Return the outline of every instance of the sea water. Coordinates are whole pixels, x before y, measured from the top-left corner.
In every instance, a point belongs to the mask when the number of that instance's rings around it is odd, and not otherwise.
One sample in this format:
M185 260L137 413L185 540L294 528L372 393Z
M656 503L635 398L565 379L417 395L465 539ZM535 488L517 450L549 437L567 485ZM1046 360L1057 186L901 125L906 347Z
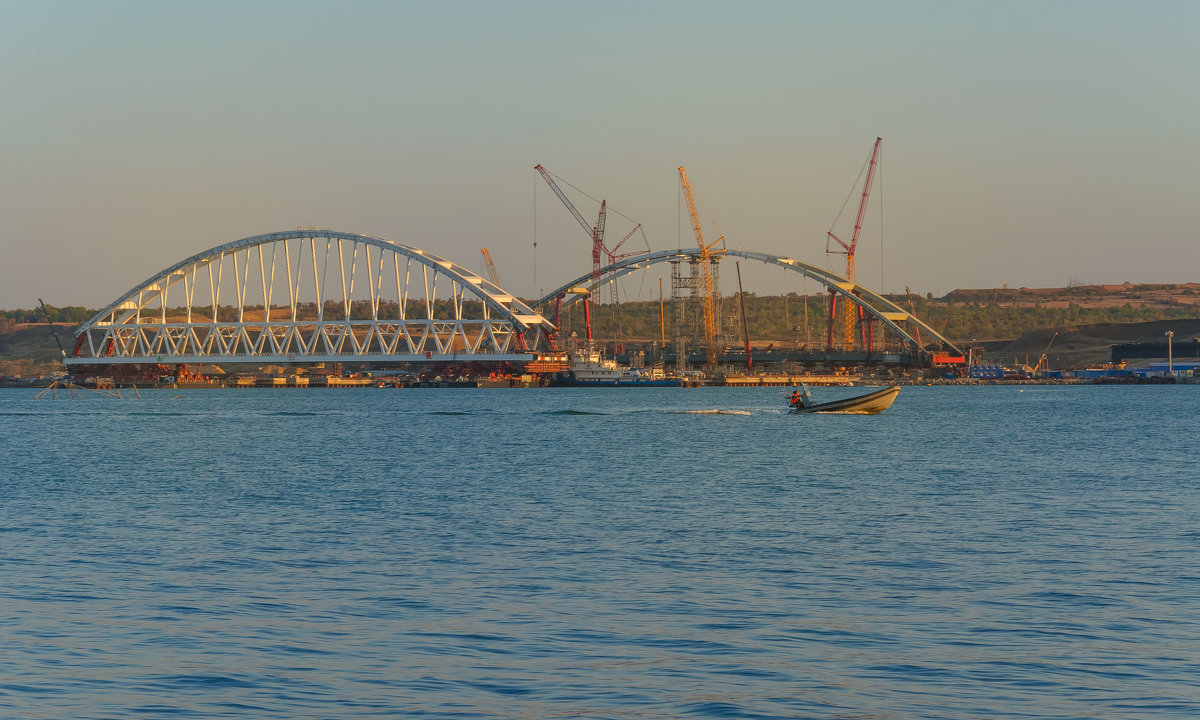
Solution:
M1200 718L1200 386L1108 387L906 387L882 415L788 415L779 389L162 390L36 399L32 390L0 390L0 717L9 718L973 718ZM817 388L818 401L859 391Z

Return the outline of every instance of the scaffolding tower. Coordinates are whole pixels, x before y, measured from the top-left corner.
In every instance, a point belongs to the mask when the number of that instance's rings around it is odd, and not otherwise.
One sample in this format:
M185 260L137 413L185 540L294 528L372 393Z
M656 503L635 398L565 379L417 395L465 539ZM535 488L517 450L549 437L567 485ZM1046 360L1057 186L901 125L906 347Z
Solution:
M694 348L702 348L705 344L703 295L704 285L700 258L689 256L685 275L682 258L671 259L671 330L672 344L676 353L676 371L681 374L687 369L687 359L689 351ZM714 300L714 314L718 321L717 335L714 339L718 351L727 345L727 323L720 319L724 317L719 286L719 255L709 256Z

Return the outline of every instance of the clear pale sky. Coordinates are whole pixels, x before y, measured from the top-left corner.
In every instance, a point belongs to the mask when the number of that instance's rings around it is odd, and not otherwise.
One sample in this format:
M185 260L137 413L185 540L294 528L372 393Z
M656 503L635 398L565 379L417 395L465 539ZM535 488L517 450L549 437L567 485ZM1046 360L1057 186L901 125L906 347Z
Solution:
M1196 169L1200 162L1200 3L1190 0L1150 2L447 2L0 2L0 308L35 307L39 296L54 305L102 306L158 271L194 253L239 238L306 225L378 236L422 247L477 269L480 247L489 247L509 290L528 297L590 270L589 240L533 170L538 163L644 226L652 249L695 245L677 191L680 164L732 247L783 254L840 271L843 258L825 259L825 237L879 135L884 138L881 166L858 253L858 279L873 290L945 293L957 287L1060 286L1071 283L1200 281ZM778 271L742 265L749 286L760 293L799 288ZM835 229L848 237L856 199ZM596 204L575 194L582 214L594 218Z

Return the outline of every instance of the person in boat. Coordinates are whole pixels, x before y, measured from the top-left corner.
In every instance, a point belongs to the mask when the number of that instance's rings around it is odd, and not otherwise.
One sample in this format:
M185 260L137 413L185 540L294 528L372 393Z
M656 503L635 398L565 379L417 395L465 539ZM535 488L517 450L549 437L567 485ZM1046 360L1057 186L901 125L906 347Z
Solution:
M790 403L793 407L800 408L804 407L804 397L797 388L792 394L790 398Z

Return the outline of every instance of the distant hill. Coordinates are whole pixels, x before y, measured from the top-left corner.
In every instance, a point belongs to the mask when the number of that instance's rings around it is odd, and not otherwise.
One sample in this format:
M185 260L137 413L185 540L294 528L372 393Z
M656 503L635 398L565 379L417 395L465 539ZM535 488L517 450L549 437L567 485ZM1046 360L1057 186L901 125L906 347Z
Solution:
M1125 307L1137 309L1187 306L1200 307L1200 283L1150 285L1125 283L1120 285L1078 285L1061 288L1042 288L956 289L938 301L950 304L969 304L999 307L1022 307L1065 308L1073 306L1087 308L1106 308Z

